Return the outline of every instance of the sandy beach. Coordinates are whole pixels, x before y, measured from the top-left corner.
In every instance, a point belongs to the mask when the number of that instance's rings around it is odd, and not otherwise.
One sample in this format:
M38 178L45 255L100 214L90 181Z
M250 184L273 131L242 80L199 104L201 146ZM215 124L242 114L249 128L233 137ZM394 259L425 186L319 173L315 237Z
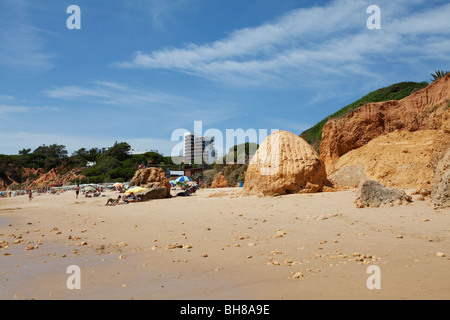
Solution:
M433 210L424 200L398 207L357 209L354 204L356 190L262 198L242 196L239 188L200 190L192 196L105 207L106 199L118 196L111 192L100 198L75 198L75 192L37 196L29 203L27 196L0 199L0 299L155 299L159 300L236 299L289 300L312 299L450 299L450 210ZM67 267L77 264L81 271L81 290L68 290L66 283L68 278ZM381 289L368 290L368 267L373 265L380 267Z

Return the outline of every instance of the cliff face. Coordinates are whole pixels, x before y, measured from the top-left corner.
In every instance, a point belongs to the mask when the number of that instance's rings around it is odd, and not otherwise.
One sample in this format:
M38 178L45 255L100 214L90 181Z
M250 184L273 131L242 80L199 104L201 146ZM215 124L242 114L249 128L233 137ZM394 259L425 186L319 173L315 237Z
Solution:
M363 146L376 137L398 130L416 131L421 130L437 130L441 127L444 113L449 109L450 99L450 74L443 78L399 101L391 101L367 104L360 107L340 118L329 120L323 130L322 142L320 148L320 155L327 168L327 173L331 175L335 170L334 163L343 155L352 150Z
M42 175L45 172L41 169L36 169L26 168L9 164L0 171L0 190L9 190L12 186L16 186L22 183L28 183L34 178Z
M0 176L0 190L13 190L18 188L23 189L37 189L46 188L52 185L63 185L72 180L84 178L84 176L79 174L80 169L78 168L72 170L63 174L61 172L65 169L62 167L53 169L46 173L41 169L33 169L21 167L16 167L10 166L2 171L2 176Z
M377 137L362 147L351 151L339 158L334 164L336 172L328 177L337 184L340 183L338 178L349 172L350 176L357 175L357 177L362 176L367 179L376 181L388 187L406 189L413 188L418 190L423 189L431 189L434 175L434 170L431 163L435 147L434 142L439 133L435 130L420 130L415 132L403 131L398 131ZM352 186L357 186L360 181L356 181Z

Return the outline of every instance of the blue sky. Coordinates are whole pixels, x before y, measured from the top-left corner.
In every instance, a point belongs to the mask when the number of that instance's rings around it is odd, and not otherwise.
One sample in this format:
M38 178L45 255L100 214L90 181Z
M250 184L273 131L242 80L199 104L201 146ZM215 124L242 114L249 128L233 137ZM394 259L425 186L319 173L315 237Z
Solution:
M181 128L192 131L195 121L202 121L203 130L249 129L286 130L299 134L325 117L373 90L402 81L430 81L430 73L438 69L450 70L450 4L446 1L424 1L420 0L376 1L344 0L327 1L261 0L54 0L0 0L0 154L17 154L19 150L57 143L65 145L70 153L82 147L109 147L116 141L127 141L134 149L156 149L168 156L176 142L171 141L172 132ZM368 30L366 23L368 18L367 7L374 4L381 8L381 30ZM81 30L69 30L65 23L70 16L66 11L71 4L81 8Z

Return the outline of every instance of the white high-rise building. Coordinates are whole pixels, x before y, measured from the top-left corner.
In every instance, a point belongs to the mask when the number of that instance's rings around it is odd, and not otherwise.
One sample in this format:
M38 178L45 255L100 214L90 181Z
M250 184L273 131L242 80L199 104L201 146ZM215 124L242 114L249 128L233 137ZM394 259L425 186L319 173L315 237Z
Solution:
M186 164L201 164L205 162L210 163L214 162L215 158L214 139L213 137L206 137L198 135L194 133L186 133L184 136L185 145L184 152L184 159Z

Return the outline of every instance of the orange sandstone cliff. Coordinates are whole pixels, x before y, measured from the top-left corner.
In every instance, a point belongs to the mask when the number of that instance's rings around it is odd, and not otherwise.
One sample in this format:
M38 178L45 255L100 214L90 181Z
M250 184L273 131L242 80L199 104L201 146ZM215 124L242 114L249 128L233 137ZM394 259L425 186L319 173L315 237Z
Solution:
M376 137L396 131L440 130L444 121L449 118L448 114L450 102L450 74L443 78L399 101L391 101L376 103L369 103L358 108L339 118L329 120L323 129L322 142L320 148L320 155L326 166L328 175L335 171L335 163L342 156L352 150L362 147ZM444 131L443 141L450 140Z

